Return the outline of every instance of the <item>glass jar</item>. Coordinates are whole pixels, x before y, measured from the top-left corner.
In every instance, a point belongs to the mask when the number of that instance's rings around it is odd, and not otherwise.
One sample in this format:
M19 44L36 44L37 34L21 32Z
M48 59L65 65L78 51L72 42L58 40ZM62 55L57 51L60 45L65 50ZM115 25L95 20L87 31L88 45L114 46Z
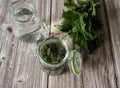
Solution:
M67 66L68 64L70 70L73 74L77 74L81 72L82 66L82 59L83 59L81 54L76 50L74 50L70 51L65 41L59 38L54 37L50 37L46 39L39 43L38 44L38 48L37 52L38 51L40 66L43 71L48 75L58 75L62 73L67 63Z
M43 32L47 33L46 35L48 35L48 28L47 27L45 23L41 21L39 17L36 16L36 12L35 9L31 3L27 1L22 0L18 0L20 1L13 2L10 4L10 8L9 13L11 17L13 20L13 33L15 36L16 37L21 40L27 42L35 42L39 40L42 36Z

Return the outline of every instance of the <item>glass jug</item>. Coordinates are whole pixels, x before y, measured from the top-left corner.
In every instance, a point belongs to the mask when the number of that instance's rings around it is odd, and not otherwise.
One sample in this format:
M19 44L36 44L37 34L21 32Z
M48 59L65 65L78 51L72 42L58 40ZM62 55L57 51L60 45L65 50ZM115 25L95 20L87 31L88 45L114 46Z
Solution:
M38 43L38 48L37 50L39 58L40 66L43 71L48 75L58 75L62 73L66 65L67 64L70 70L73 74L77 74L81 72L82 66L82 61L83 57L82 57L81 53L76 50L72 50L71 52L67 45L65 41L62 39L54 37L50 37L46 39L41 42Z
M48 28L47 27L45 23L39 19L40 18L36 16L36 12L35 9L31 3L27 1L22 0L18 0L20 1L17 1L10 3L10 8L9 12L11 19L12 17L13 23L13 33L15 36L16 37L20 40L27 42L35 42L39 40L42 36L43 31L44 32L47 33L46 35L48 35Z

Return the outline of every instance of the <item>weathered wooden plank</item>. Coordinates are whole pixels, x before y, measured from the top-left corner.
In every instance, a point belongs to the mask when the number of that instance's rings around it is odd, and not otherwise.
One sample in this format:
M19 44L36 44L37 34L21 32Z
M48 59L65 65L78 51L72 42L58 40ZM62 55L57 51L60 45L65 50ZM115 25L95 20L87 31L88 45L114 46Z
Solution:
M83 68L84 66L84 68L81 74L77 76L72 75L69 71L66 72L61 75L53 77L51 75L49 78L49 88L117 88L116 85L115 77L115 73L114 64L112 56L111 47L108 29L106 25L106 17L105 15L103 2L102 0L100 1L101 5L101 13L102 19L104 26L105 34L104 36L105 40L103 44L88 58L85 58ZM53 0L52 1L52 19L51 30L55 31L55 29L53 25L59 23L62 11L63 6L61 4L64 2L57 0L59 1Z
M6 0L1 0L2 4L1 2L0 5L3 9L0 10L0 22L3 23L0 32L0 88L40 88L47 88L47 83L48 79L47 75L46 75L41 71L38 58L36 57L36 53L35 51L36 45L35 43L31 44L25 43L22 42L17 40L13 35L11 31L10 33L6 30L9 26L12 28L13 23L9 16L6 17L5 21L3 21L4 15L5 17L5 12L6 12L8 8L4 6L9 3L6 3ZM50 23L50 0L38 0L36 1L32 1L38 13L38 17L39 17L48 24L49 27ZM1 23L0 26L1 28Z
M118 48L120 44L119 39L120 38L119 33L120 16L119 13L120 5L119 1L116 0L112 1L113 0L101 0L101 8L102 18L104 26L105 36L105 40L103 44L93 53L89 59L85 58L84 64L84 68L81 74L77 76L72 75L69 71L69 70L61 75L57 76L50 76L48 80L48 78L41 70L39 66L39 63L34 50L35 50L36 43L31 44L23 43L19 41L13 36L11 32L6 31L7 27L13 23L11 21L8 15L6 18L7 6L7 0L0 0L0 29L0 88L39 88L37 87L44 88L95 88L119 88L120 84L119 65L119 57L120 49ZM61 0L37 0L35 1L31 1L35 6L38 13L37 14L41 19L47 23L52 30L50 31L54 32L58 32L59 33L54 27L54 25L60 23L62 19L61 20L61 16L63 5L63 1ZM106 8L104 12L104 10L104 4L106 5ZM111 42L113 42L112 43L112 53L111 50ZM110 43L110 40L109 35L112 38ZM107 11L107 15L105 15L105 12L106 11ZM110 35L108 30L109 29L110 31ZM52 13L51 18L50 17L50 13L51 15ZM6 20L4 21L5 16ZM103 3L103 1L105 1L105 3ZM106 18L107 16L107 20L106 22ZM50 19L52 20L50 23ZM112 55L114 55L114 59L113 57ZM47 85L48 82L50 83ZM51 6L52 3L52 8Z
M118 0L104 0L106 8L107 17L108 21L107 19L109 28L111 38L112 48L111 46L112 49L114 60L113 59L115 68L116 76L115 74L117 83L116 84L117 88L119 88L120 86L120 68L119 70L120 66L119 62L120 64L120 58L119 60L120 54L120 47L119 49L120 45L120 10L119 12L120 8L120 1Z
M0 26L3 22L7 12L6 9L8 6L7 7L8 3L8 0L0 0L0 9L1 7L0 12Z
M51 31L52 35L59 37L61 37L62 33L60 31L56 30L57 29L53 26L56 24L60 24L62 19L61 20L61 16L63 9L63 0L52 0L52 8L51 6L52 9L51 14L52 12L51 17ZM62 75L56 76L49 76L49 83L48 88L59 88L57 87L64 88L74 88L74 87L72 84L72 87L69 83L69 80L73 85L74 84L74 80L70 80L70 79L74 79L74 76L67 71L66 73L65 71ZM70 41L69 42L67 38L66 42L67 40L70 49L72 49L72 45Z
M53 0L52 0L51 13L51 33L55 35L57 35L57 32L59 36L60 32L61 31L56 30L55 26L54 25L62 23L61 22L61 16L63 8L63 0L57 0L59 1Z
M9 80L12 80L13 75L12 77L13 71L11 70L10 72L10 68L7 67L10 61L9 57L10 58L12 56L10 52L9 54L10 50L12 52L16 50L17 49L13 49L11 43L13 40L13 36L9 35L9 37L6 37L7 33L3 32L2 28L1 27L1 23L2 25L6 16L7 10L7 4L8 6L7 0L0 0L0 8L1 6L0 13L0 47L1 45L0 52L0 64L1 62L0 67L0 76L1 74L0 79L0 87L2 88L6 87L3 85L6 81L6 86L9 86L7 85L11 86L11 83L7 83L6 80L7 82L7 78L9 78ZM11 76L9 77L5 75L7 74L10 73L9 75ZM8 54L9 56L10 57L7 56ZM6 59L7 58L9 59ZM14 58L13 59L14 61Z
M85 68L86 66L88 67L84 74L86 74L86 76L83 75L83 77L84 87L87 88L89 85L90 87L88 88L117 88L116 84L116 80L115 73L114 65L111 49L111 45L109 35L110 37L107 24L106 19L105 11L104 8L104 4L103 0L100 0L101 14L102 20L104 27L104 42L98 49L94 54L93 52L92 59L87 62L86 60L85 64ZM90 74L91 74L91 76L87 76ZM84 80L85 78L85 82Z
M12 88L22 88L20 87L25 88L38 88L36 87L46 88L46 86L47 84L43 82L43 79L46 83L47 79L47 77L48 76L44 75L39 66L39 61L34 50L35 44L31 44L21 43L19 45L18 51L19 55L18 53L18 60L20 61L16 62L17 64L18 65L14 67L16 67L13 81Z

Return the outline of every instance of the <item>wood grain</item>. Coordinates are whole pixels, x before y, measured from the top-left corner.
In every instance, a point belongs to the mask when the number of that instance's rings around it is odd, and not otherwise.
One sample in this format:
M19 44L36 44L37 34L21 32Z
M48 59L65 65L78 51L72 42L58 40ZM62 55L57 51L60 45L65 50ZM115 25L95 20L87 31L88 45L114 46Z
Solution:
M86 58L83 59L85 59L84 64L84 69L80 75L76 76L72 75L69 71L68 69L67 72L59 76L53 77L49 77L49 87L52 88L117 88L116 83L116 81L115 72L113 59L111 49L110 39L107 25L105 13L104 8L103 0L100 1L101 5L101 13L102 19L104 26L105 34L105 38L104 42L90 57ZM61 13L63 6L61 6L62 1L59 1L53 0L52 9L52 14L53 19L51 21L56 22L53 24L58 23L59 20L61 20L60 17L61 17ZM62 8L57 8L60 7ZM53 30L52 28L51 30Z
M104 27L103 26L104 32L104 41L101 45L93 54L88 57L84 58L83 70L80 74L76 76L71 73L70 72L68 68L67 69L64 73L58 76L48 76L41 71L38 58L36 54L36 43L25 43L20 41L16 39L12 33L12 25L14 25L8 14L9 5L8 5L11 1L15 1L13 0L0 0L0 88L120 88L120 69L119 71L120 65L120 59L119 61L120 53L120 47L119 49L120 43L120 11L119 13L120 7L120 1L118 0L100 0L100 6L101 16ZM48 26L50 32L57 35L62 34L62 33L57 30L54 26L55 24L59 24L62 20L61 16L63 8L63 0L26 0L32 2L34 6L35 7L37 12L37 16L41 18ZM73 49L73 46L71 42L71 39L67 40L70 49Z
M12 28L13 23L6 11L9 11L6 9L9 9L6 5L2 4L0 5L4 5L1 7L4 8L2 12L4 12L4 13L1 13L0 15L2 19L0 20L2 25L1 27L2 27L0 31L0 51L0 62L1 60L0 69L0 88L40 88L47 88L47 75L46 75L41 71L38 58L36 55L36 45L35 43L27 44L29 43L24 43L20 41L17 40L12 33L12 32L7 31L8 27L10 27ZM46 0L42 0L42 4L39 0L33 3L35 7L38 12L38 17L39 17L50 26L50 10L49 12L50 1ZM3 14L5 15L5 14L5 11L7 16L5 17L4 21L2 21L4 17ZM2 0L1 2L7 4L6 0ZM29 2L33 2L34 1L31 1Z
M113 54L114 64L115 71L116 75L115 73L117 83L116 84L117 88L119 88L120 86L120 68L119 70L120 67L120 63L119 65L120 61L120 58L119 60L120 54L120 47L119 49L120 45L120 10L119 12L120 8L120 1L118 0L113 0L115 1L111 0L104 0L106 9L108 24L109 29L111 40L112 46L111 46Z

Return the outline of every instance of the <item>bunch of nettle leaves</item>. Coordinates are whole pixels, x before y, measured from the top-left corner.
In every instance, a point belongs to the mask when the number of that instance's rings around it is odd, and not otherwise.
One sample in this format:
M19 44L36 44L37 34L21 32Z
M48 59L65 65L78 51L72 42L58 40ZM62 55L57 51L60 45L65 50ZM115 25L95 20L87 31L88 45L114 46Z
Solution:
M63 32L67 33L72 39L73 43L77 45L81 48L85 50L88 54L92 53L95 48L98 47L99 43L99 39L96 34L95 31L99 29L101 24L100 23L99 19L98 21L97 12L97 7L99 7L99 2L95 0L89 0L83 1L79 0L78 3L79 4L75 4L74 0L64 0L64 6L67 7L67 11L63 11L62 15L63 21L61 24L62 25L55 25L57 29L58 29Z

